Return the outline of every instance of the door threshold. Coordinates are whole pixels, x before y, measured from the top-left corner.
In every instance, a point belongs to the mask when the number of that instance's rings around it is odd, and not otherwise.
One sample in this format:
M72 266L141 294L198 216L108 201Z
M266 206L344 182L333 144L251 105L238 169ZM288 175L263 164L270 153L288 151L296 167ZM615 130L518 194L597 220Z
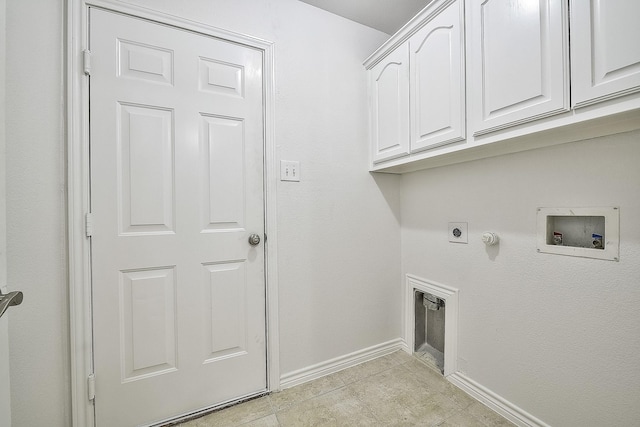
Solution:
M212 413L220 411L240 404L266 396L272 393L267 390L266 390L250 394L233 400L227 401L217 405L199 410L173 418L149 425L146 427L169 427L174 426L196 419L203 417Z

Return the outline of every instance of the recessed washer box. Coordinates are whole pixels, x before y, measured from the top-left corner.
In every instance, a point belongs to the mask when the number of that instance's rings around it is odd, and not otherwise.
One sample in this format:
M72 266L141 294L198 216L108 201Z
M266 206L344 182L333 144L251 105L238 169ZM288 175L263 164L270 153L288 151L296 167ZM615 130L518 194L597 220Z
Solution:
M538 252L590 258L619 261L619 207L596 207L594 208L538 208L537 215L537 246Z

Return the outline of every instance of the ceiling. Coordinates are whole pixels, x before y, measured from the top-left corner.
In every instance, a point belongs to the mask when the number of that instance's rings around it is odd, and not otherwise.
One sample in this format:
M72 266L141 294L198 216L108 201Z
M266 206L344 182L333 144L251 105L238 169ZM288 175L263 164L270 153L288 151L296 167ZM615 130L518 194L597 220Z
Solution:
M397 31L415 15L428 4L432 0L300 0L306 3L351 20L376 29L391 35Z

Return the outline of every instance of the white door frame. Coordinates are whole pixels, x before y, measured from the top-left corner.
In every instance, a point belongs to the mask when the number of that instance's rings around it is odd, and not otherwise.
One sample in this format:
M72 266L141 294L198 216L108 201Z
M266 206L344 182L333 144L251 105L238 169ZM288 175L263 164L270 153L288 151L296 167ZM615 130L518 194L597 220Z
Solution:
M90 243L86 235L86 214L90 212L89 140L88 108L89 104L88 78L85 74L83 51L88 44L88 10L90 6L118 12L246 45L263 51L265 188L265 233L269 236L265 243L267 371L267 389L272 392L280 389L278 308L276 196L277 166L274 126L274 95L275 83L273 43L247 35L232 32L138 6L128 5L116 0L67 0L66 80L67 112L67 160L69 285L72 425L76 427L91 427L95 425L93 404L89 399L91 388L87 379L93 372L91 313L91 282Z
M6 141L5 129L6 99L5 91L6 83L6 46L4 42L0 45L0 290L3 294L8 292L6 280L6 172L6 157L5 153ZM11 425L11 410L9 342L8 312L0 320L0 425ZM6 35L6 0L0 0L0 34Z

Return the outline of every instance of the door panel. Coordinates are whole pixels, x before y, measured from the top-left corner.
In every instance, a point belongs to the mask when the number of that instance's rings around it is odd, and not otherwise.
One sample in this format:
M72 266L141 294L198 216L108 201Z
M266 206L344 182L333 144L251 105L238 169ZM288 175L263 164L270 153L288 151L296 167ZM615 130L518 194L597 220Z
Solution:
M572 93L574 106L578 107L640 91L640 49L636 46L640 36L640 28L637 24L637 18L640 14L640 2L621 0L574 0L571 4L571 25L572 37L571 42L572 64Z
M120 272L121 300L123 308L120 321L121 329L122 347L120 364L124 367L123 382L131 381L154 375L170 372L176 370L177 352L175 298L176 273L174 267L157 269L133 270Z
M92 280L96 393L95 408L98 427L139 425L160 421L266 390L264 246L251 247L247 240L250 233L264 234L263 175L262 53L258 50L164 25L92 8L90 12L90 47L93 62L90 79L91 201L94 229L92 237Z
M569 110L568 24L567 0L467 0L467 26L468 30L470 109L473 131L476 136L563 112Z
M243 121L233 118L210 116L201 116L202 140L202 166L204 173L204 203L205 211L203 227L203 231L227 231L243 229L245 208L244 197L244 125Z
M222 358L239 356L246 354L248 336L246 332L247 322L245 321L246 309L244 302L246 298L246 270L244 261L203 265L205 297L202 302L205 306L205 337L206 347L205 362L210 363Z
M372 128L373 148L372 157L373 163L384 161L404 156L409 154L409 84L408 75L409 59L408 44L400 47L369 71L371 94Z
M151 233L174 232L174 213L175 205L174 192L174 146L173 129L174 115L172 109L117 103L118 131L117 149L120 155L118 166L118 180L120 184L117 205L121 207L120 217L122 221L120 227L120 233Z
M409 39L410 48L411 152L432 148L454 142L463 140L465 135L465 86L463 33L463 10L461 1L454 1Z

